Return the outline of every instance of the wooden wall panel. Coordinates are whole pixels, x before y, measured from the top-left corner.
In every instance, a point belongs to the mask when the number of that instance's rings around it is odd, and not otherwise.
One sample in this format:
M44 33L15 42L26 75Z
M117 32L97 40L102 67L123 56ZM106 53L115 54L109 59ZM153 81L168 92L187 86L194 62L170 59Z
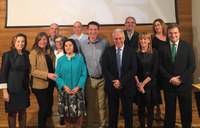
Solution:
M3 52L9 50L10 43L12 36L16 34L17 33L22 32L26 34L28 38L28 44L27 48L30 49L34 41L36 34L41 31L49 32L48 27L40 28L4 28L5 24L6 6L6 0L0 0L0 59ZM181 30L181 37L185 40L191 42L192 42L192 26L191 7L191 0L177 0L178 9L177 10L178 14L178 18ZM112 44L111 34L113 29L118 27L120 28L124 28L124 26L101 26L100 29L100 35L101 35L108 39L111 44ZM70 36L73 32L71 27L61 27L60 29L60 33L66 35L66 36ZM143 26L137 26L136 29L139 32L145 31L150 32L152 32L152 26L150 25L145 25ZM84 26L84 32L86 32L86 28Z

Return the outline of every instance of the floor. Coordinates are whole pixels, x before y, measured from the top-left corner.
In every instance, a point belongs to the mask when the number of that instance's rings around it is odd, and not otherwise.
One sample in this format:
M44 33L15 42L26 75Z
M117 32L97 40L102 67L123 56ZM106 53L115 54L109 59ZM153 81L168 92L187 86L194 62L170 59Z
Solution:
M32 93L30 97L31 101L31 105L27 110L27 127L30 128L36 128L37 126L37 116L38 108L35 96ZM65 126L60 126L59 123L59 117L57 113L57 93L55 90L54 95L54 100L55 100L53 108L53 117L48 119L48 124L49 128L62 128ZM2 99L2 91L0 90L0 128L6 128L8 127L7 122L7 114L5 113L3 100ZM196 104L196 103L193 95L193 116L192 127L195 128L200 128L200 119L198 115ZM134 114L133 118L134 122L134 127L137 128L139 125L137 113L137 106L135 105L133 105ZM176 126L177 128L181 127L180 116L178 110L178 106L177 108L177 113ZM158 121L154 120L154 122L153 126L158 128L162 128L163 126L163 121ZM119 125L118 123L119 128L123 128L124 126L123 117L121 116L119 116ZM86 122L86 118L84 116L83 127L85 127ZM162 113L164 113L164 103L161 107ZM97 125L98 123L98 118L96 118L95 121ZM97 116L98 117L98 112L96 112Z

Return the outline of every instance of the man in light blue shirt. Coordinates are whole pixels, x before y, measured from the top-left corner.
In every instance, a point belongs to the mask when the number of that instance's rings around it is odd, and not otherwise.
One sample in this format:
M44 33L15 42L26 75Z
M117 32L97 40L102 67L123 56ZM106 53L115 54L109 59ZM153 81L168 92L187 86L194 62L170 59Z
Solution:
M104 89L105 80L102 74L102 70L101 66L102 56L104 52L104 51L109 45L108 41L98 36L99 29L99 25L96 21L93 21L89 22L87 27L88 31L88 39L81 43L81 53L84 55L88 72L88 78L86 84L86 91L87 111L87 128L92 128L96 127L103 128L107 126L106 110L106 106L105 102L106 96ZM94 120L96 115L95 114L95 110L96 104L95 106L96 97L98 97L98 101L99 115L100 122L99 126L95 126L95 124Z
M83 33L82 30L82 23L80 21L76 21L73 25L73 30L74 34L68 38L74 39L78 48L79 53L80 51L80 44L88 39L88 35Z

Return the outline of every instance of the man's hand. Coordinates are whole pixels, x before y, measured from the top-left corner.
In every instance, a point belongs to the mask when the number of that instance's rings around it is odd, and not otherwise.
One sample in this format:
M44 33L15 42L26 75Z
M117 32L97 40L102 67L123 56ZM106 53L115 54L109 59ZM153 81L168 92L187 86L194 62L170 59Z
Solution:
M170 81L170 83L174 85L175 86L179 86L181 83L180 76L174 76L176 77L172 77Z
M122 88L121 84L119 80L113 80L112 83L113 81L113 86L117 89L121 89Z

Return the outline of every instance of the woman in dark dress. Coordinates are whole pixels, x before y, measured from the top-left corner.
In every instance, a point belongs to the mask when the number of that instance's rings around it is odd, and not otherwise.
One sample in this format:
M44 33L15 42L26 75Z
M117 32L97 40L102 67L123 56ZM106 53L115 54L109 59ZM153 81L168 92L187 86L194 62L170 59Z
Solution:
M165 43L167 39L166 32L166 26L163 20L161 19L156 19L155 21L154 19L153 26L153 32L152 47L156 49L158 52L162 47L164 43ZM161 90L162 88L162 81L163 81L159 72L159 70L156 78L157 78L158 85L157 83L158 89L158 104L156 106L156 112L154 118L156 120L164 120L164 115L161 113L160 104L162 104Z
M152 127L153 121L153 106L157 104L157 88L156 83L157 85L156 78L158 67L158 54L156 50L152 49L151 35L149 33L143 32L139 35L139 47L137 53L137 70L138 68L135 78L137 84L138 90L138 92L136 96L136 103L138 106L138 111L140 124L141 128L145 128L145 108L147 112L147 127L150 128Z
M16 126L16 116L18 112L18 116L19 126L21 128L25 128L26 126L26 108L30 106L29 93L30 93L29 88L29 72L30 68L29 57L29 52L24 49L26 49L27 41L26 35L19 33L13 37L11 44L11 50L9 51L4 53L2 59L2 72L1 81L3 86L4 84L3 91L3 98L5 102L5 108L7 113L8 111L8 124L10 128L15 128Z
M153 34L152 43L152 47L156 49L156 50L160 49L158 48L161 47L161 44L162 46L164 42L165 43L167 38L166 33L166 26L163 20L161 19L158 19L154 20L153 24L152 28L153 26Z

